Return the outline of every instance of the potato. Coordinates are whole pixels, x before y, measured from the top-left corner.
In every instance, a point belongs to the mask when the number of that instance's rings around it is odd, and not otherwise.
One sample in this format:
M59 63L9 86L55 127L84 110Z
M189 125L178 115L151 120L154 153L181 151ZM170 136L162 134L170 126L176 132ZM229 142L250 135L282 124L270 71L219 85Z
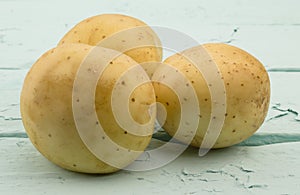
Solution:
M193 62L186 56L200 56L199 52L204 51L212 58L203 59L203 64L207 63L205 71L213 70L209 63L215 63L219 70L216 74L205 75L212 81L217 80L215 75L219 75L225 89L226 99L226 109L224 108L225 113L222 113L218 116L212 116L212 125L225 116L225 120L220 134L212 148L221 148L230 146L238 143L250 137L262 124L267 114L270 98L270 83L268 75L263 65L255 58L248 53L236 47L225 44L217 43L209 43L202 46L191 48L167 58L164 62L183 74L189 80L197 95L200 111L200 115L194 114L193 117L194 121L199 120L199 124L195 134L190 144L196 147L200 147L206 134L211 117L212 111L212 102L220 107L225 105L218 105L219 101L213 100L209 90L213 85L207 81L202 73L198 70ZM176 77L171 74L166 74L161 76L163 69L159 67L152 78L156 81L154 85L157 101L165 105L167 117L163 128L172 136L174 136L178 127L181 113L180 104L180 97L178 97L171 87L175 88L179 85ZM175 138L184 142L189 133L187 128L185 133L178 134ZM171 81L172 87L160 84L167 80ZM223 93L223 91L217 91L217 93Z
M82 44L64 44L48 51L37 60L28 73L25 79L20 99L21 113L24 126L30 139L36 148L47 158L54 163L66 169L78 172L91 173L109 173L114 172L126 166L135 160L147 147L152 135L155 119L155 110L149 111L149 105L155 102L154 90L148 76L141 66L129 57L114 50ZM121 110L129 112L119 113L118 118L127 117L128 113L134 122L141 125L138 130L130 129L116 119L118 108L114 108L114 102L118 106L122 105ZM142 81L146 82L131 90L132 85ZM125 93L129 94L129 99L122 99ZM104 133L99 130L100 126L103 127ZM101 68L104 69L101 75ZM122 94L117 94L122 90Z
M162 52L160 40L153 30L143 22L135 18L123 15L115 14L102 14L104 15L99 15L88 18L82 21L76 25L63 37L59 43L59 45L66 43L83 43L95 46L96 45L112 49L123 52L132 58L139 63L148 62L161 62L162 58Z

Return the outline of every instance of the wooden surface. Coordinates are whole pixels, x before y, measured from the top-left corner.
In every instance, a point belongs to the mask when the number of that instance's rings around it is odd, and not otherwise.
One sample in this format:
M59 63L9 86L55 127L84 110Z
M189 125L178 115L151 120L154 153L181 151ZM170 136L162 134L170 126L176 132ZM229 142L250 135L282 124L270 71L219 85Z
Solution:
M300 1L294 0L281 1L277 0L252 1L242 0L212 1L208 0L174 1L147 0L113 1L98 1L94 0L87 2L71 1L5 0L0 0L0 163L0 194L80 194L84 193L111 194L228 194L236 193L243 194L299 194L300 172L300 111L300 63L298 59L300 39ZM87 17L102 13L119 13L126 14L139 18L151 25L173 28L183 32L191 36L201 43L210 42L226 42L244 49L258 58L266 67L270 74L272 92L270 109L265 123L253 137L237 146L225 149L212 151L206 156L202 158L197 156L197 150L191 148L169 165L156 170L145 172L135 172L121 171L115 174L103 176L93 176L69 172L57 167L45 159L33 146L28 139L22 125L19 109L19 97L24 77L31 66L40 55L57 44L58 40L76 23ZM159 141L154 139L152 144L157 145ZM163 140L165 136L157 136Z

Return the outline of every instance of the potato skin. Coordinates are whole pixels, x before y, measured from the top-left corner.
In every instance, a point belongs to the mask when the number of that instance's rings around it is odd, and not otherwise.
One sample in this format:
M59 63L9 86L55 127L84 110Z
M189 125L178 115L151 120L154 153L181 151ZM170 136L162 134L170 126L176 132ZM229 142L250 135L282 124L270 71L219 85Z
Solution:
M224 83L226 91L226 101L227 105L224 125L218 138L213 148L224 148L238 143L250 137L262 124L266 116L268 110L270 98L270 82L269 77L263 65L257 59L246 52L236 47L220 43L210 43L202 45L218 67ZM199 125L195 136L190 144L199 148L201 144L208 127L211 113L211 98L208 86L202 75L191 62L180 53L178 53L166 59L164 63L172 66L176 68L185 75L192 84L198 96L201 115L194 118L199 117ZM179 102L169 89L160 85L154 84L157 100L164 104L169 97L168 105L165 105L168 115L165 125L163 127L171 136L175 135L180 115ZM185 53L194 52L195 47L184 51ZM179 136L176 139L185 140Z
M139 63L148 62L161 62L162 58L162 52L160 40L153 30L143 22L135 18L129 16L117 14L103 14L88 18L82 21L76 25L62 38L58 44L59 45L67 43L83 43L95 46L97 45L113 49L119 51L123 50L125 48L131 48L131 45L139 46L145 42L152 45L133 49L125 52L125 54L129 56ZM121 31L128 29L136 28L137 27L144 27L140 32L132 31L132 37L125 33L120 42L115 38L108 38L111 36ZM104 40L107 42L100 42Z
M20 99L20 103L22 119L25 129L33 145L48 159L59 166L72 171L88 173L109 173L117 171L118 169L96 158L84 144L79 135L74 122L72 106L72 93L74 80L79 67L82 61L94 47L83 44L64 44L48 51L37 60L28 73L25 79ZM98 81L96 91L95 99L96 111L100 123L103 127L107 135L116 143L130 150L143 151L147 146L152 136L140 136L134 135L129 132L124 133L125 130L118 126L112 115L110 98L112 89L119 76L137 63L129 57L125 55L120 55L112 61ZM136 101L134 103L129 103L133 117L139 124L149 120L148 107L143 103L151 104L156 101L152 86L148 85L137 89L132 94ZM118 159L127 165L135 159ZM154 127L154 120L151 122ZM108 53L111 50L106 49Z

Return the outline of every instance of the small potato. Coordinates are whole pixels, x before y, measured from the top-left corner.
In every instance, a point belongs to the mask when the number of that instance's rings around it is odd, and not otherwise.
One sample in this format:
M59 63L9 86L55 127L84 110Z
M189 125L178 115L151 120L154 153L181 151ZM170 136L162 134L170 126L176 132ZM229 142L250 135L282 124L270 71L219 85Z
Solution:
M143 22L135 18L123 15L117 14L102 14L104 15L99 15L88 18L82 21L76 25L60 40L59 45L67 43L83 43L95 46L96 45L116 50L126 54L132 58L139 63L150 62L161 62L162 58L162 52L160 40L153 30Z
M199 124L195 135L191 143L186 143L199 148L207 131L212 111L212 103L222 107L214 100L212 101L211 94L209 90L213 85L207 82L202 74L187 56L198 56L197 52L203 50L207 52L209 59L203 59L203 64L215 63L219 69L216 75L218 74L225 87L226 101L226 111L220 114L225 120L220 134L212 148L221 148L230 146L238 143L250 137L262 124L267 114L270 98L270 83L268 75L263 65L255 58L248 53L236 47L225 44L217 43L211 43L189 49L167 58L164 62L183 74L188 80L196 92L200 110L200 114L193 116L195 121L199 119ZM172 87L175 88L179 85L175 76L168 74L162 76L159 74L162 68L158 68L156 73L154 73L153 80L159 81L154 83L154 85L157 101L165 105L167 116L163 128L172 136L174 136L178 127L181 113L179 97L173 92ZM178 134L175 138L184 142L188 134L189 129L187 128L185 133ZM167 80L172 82L172 86L165 86L159 83ZM221 116L212 117L212 123L220 120ZM214 75L205 75L209 78L214 79ZM205 69L209 71L209 66ZM218 92L223 93L223 91Z
M38 59L26 76L21 94L20 104L23 123L29 137L36 148L47 158L54 163L66 169L78 172L91 173L109 173L114 172L130 164L144 151L150 141L155 121L155 112L149 113L149 105L155 102L154 90L146 73L136 62L129 57L114 50L82 44L63 44L47 52ZM129 116L138 124L143 125L138 132L133 132L116 120L116 108L112 108L114 102L121 105L123 111L129 110ZM130 85L138 80L149 81L131 90ZM121 95L116 88L129 94L129 99L120 99ZM118 118L128 117L125 111ZM96 82L89 92L89 87L92 82ZM99 131L100 124L104 132ZM103 72L98 71L105 66ZM89 104L89 100L95 100ZM125 72L129 74L124 77Z

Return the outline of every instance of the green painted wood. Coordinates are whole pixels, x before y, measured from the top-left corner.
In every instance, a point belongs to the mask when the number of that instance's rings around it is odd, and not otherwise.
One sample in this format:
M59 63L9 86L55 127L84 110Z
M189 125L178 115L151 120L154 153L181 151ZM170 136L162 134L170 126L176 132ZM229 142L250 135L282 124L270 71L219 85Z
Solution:
M170 194L230 194L234 193L239 194L296 194L300 191L299 184L300 180L299 163L300 109L299 98L300 64L298 59L300 26L300 1L296 0L279 1L263 0L242 1L238 0L219 1L211 0L169 1L154 0L150 1L144 0L137 1L133 0L116 2L92 0L88 2L52 0L48 3L36 0L0 0L0 162L0 194L81 194L85 193L110 194ZM76 23L87 17L103 13L119 13L131 15L141 19L148 24L172 28L185 33L201 43L212 42L225 42L245 49L262 61L270 73L272 91L271 104L266 121L256 134L238 146L225 149L212 151L203 158L198 157L196 149L190 148L174 162L157 170L145 172L135 172L121 171L115 174L103 176L94 176L69 172L58 167L49 162L35 149L26 136L22 123L19 110L19 97L24 77L31 66L45 51L55 46L60 38ZM155 137L162 140L168 140L166 133L158 132ZM152 147L164 144L160 140L152 139Z
M143 193L150 194L167 194L171 192L174 194L208 194L215 193L230 194L234 192L241 194L247 194L251 193L258 194L296 194L300 189L298 184L300 179L299 159L296 154L300 154L300 143L279 144L253 147L233 147L225 149L212 151L206 156L201 158L197 156L198 152L195 148L190 148L174 161L166 166L155 170L142 172L135 172L121 171L114 174L106 175L89 175L70 172L62 169L54 165L47 160L35 150L27 138L0 138L0 154L1 158L0 165L0 194L81 194L85 193L108 194L139 194ZM154 140L152 147L160 145L160 142Z

